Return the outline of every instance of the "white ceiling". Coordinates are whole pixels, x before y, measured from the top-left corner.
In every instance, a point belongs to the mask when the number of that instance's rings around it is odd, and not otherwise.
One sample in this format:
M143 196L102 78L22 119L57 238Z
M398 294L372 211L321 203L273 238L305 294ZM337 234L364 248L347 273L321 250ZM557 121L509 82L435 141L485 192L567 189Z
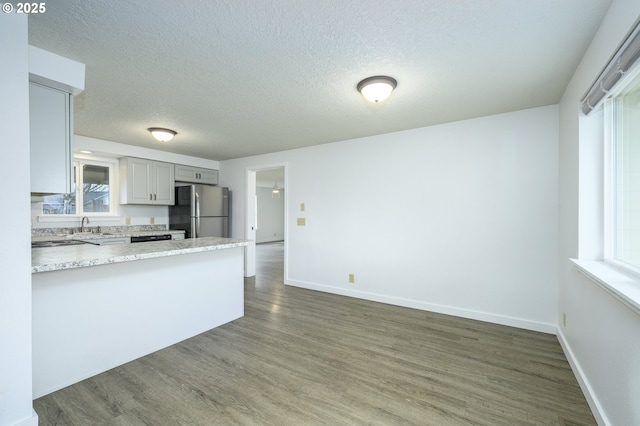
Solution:
M569 79L607 10L611 0L324 0L304 1L282 0L134 0L49 0L46 13L29 17L29 44L86 64L86 90L75 98L75 134L216 160L222 160L390 132L558 103ZM392 76L399 82L396 91L381 105L366 104L355 88L360 79L379 74ZM165 146L154 142L146 129L155 126L175 129L179 135Z

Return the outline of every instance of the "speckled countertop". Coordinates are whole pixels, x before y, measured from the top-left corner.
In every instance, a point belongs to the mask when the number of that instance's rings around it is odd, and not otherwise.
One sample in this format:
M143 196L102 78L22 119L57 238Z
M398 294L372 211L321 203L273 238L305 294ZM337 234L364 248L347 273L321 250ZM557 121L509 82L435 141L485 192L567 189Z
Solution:
M128 244L98 246L90 244L56 247L32 248L32 273L36 273L86 267L115 263L134 261L144 259L185 254L246 246L252 244L251 240L234 239L215 237L207 237L191 239L162 241Z
M86 240L101 239L107 239L137 236L144 236L170 234L175 235L184 234L185 232L181 230L135 230L121 229L111 230L107 229L99 233L93 233L89 232L85 233L72 232L68 233L61 232L57 233L49 233L38 235L32 235L31 239L33 242L44 241L50 241L76 239Z

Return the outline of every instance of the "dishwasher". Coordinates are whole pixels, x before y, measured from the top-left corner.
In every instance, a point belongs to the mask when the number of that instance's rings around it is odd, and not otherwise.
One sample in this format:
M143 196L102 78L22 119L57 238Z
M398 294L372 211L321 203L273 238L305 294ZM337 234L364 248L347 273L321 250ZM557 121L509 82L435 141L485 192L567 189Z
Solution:
M156 241L161 241L172 240L172 235L170 234L164 234L160 235L154 235L136 236L132 236L130 242L133 243L151 242Z
M97 244L101 246L106 245L127 244L130 242L128 237L120 237L118 238L105 238L98 240Z

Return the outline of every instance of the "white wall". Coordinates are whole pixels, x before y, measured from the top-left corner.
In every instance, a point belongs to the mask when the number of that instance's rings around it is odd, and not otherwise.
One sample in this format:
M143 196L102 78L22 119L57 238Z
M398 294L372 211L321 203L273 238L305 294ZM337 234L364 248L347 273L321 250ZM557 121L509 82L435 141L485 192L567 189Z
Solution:
M241 247L230 248L165 257L141 259L135 261L40 273L33 275L33 392L35 397L39 397L156 351L241 317L244 313L243 253Z
M602 113L596 113L584 118L579 111L579 101L640 16L640 3L636 0L614 0L599 30L567 88L560 105L559 194L560 207L559 228L559 315L566 314L567 325L558 327L558 335L600 424L623 425L640 425L640 316L578 272L568 259L579 257L583 259L601 259L603 238L602 187Z
M74 135L74 151L89 150L93 152L93 156L109 158L116 158L128 156L204 168L219 169L219 161L210 160L177 154L104 140ZM118 217L105 219L92 218L89 226L124 226L128 217L131 225L149 225L153 216L155 224L168 224L168 206L118 205ZM67 220L60 220L63 218L47 219L38 218L42 210L41 202L35 200L31 205L31 222L33 228L76 227L80 225L79 219ZM113 198L118 202L119 196Z
M288 215L285 283L294 285L549 332L555 332L557 309L557 173L558 113L556 105L535 109L294 150L221 162L222 184L234 189L233 235L245 236L245 209L246 169L284 162L288 164ZM306 226L295 226L298 217L306 218ZM356 284L348 284L349 273L355 274ZM306 212L299 212L299 203L305 203Z
M284 187L281 191L280 197L272 197L272 188L268 188L256 187L257 203L258 228L256 232L256 242L260 243L278 241L284 240Z
M28 49L27 15L0 14L0 56L3 60L0 82L0 115L3 154L0 158L0 181L5 183L5 194L9 196L11 203L5 203L1 213L5 243L0 245L1 272L0 301L0 425L37 425L37 417L32 409L31 295L29 209L30 174L29 163Z

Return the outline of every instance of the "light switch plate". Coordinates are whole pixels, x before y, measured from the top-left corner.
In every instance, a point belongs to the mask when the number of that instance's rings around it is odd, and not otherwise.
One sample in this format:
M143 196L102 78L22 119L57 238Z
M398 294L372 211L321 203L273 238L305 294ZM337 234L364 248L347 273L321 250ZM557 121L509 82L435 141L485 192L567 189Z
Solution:
M305 226L306 224L306 219L304 218L297 218L297 225L300 226Z
M300 203L300 211L305 211L305 203Z

